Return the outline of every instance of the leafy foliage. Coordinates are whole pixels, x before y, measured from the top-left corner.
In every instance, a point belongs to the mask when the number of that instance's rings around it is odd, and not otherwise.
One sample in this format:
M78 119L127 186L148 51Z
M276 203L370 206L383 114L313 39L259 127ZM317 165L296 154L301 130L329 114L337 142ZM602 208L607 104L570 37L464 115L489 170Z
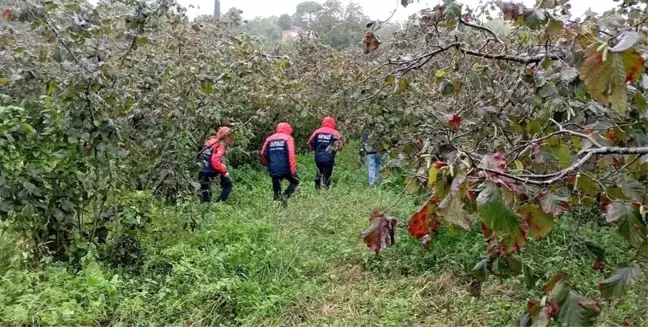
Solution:
M231 124L235 131L227 165L255 165L259 144L279 120L292 122L296 139L305 139L324 114L334 116L349 136L367 128L380 137L378 149L389 157L385 171L393 184L399 173L410 173L408 192L429 196L409 221L408 231L430 249L445 221L470 232L479 216L486 253L477 260L475 291L490 273L505 278L522 275L531 282L535 275L552 275L543 268L531 270L523 255L550 233L561 219L580 219L586 206L606 205L606 220L637 252L636 261L644 257L647 242L645 185L648 180L648 126L645 64L646 8L630 0L609 13L572 19L566 1L539 1L533 9L513 2L490 1L471 9L455 0L449 0L412 16L401 29L391 24L394 38L383 37L390 21L368 19L356 5L343 6L337 1L301 3L290 23L315 32L266 53L266 47L280 36L279 18L244 22L235 8L218 20L206 17L190 22L176 1L101 1L95 6L81 0L57 1L4 1L0 48L1 145L0 195L3 224L18 235L33 259L53 258L77 264L96 247L108 248L115 266L138 267L142 241L155 210L145 206L153 197L124 195L142 189L169 204L181 204L193 191L188 186L194 178L193 156L205 138L221 124ZM562 280L553 289L552 301L528 309L529 319L542 326L552 319L564 324L589 325L599 313L598 306L580 295ZM375 253L394 242L396 219L374 213L363 238ZM605 283L604 295L618 295L633 278L634 270L622 270ZM596 258L595 268L605 270L603 250L585 243ZM580 228L574 228L567 249L576 244Z

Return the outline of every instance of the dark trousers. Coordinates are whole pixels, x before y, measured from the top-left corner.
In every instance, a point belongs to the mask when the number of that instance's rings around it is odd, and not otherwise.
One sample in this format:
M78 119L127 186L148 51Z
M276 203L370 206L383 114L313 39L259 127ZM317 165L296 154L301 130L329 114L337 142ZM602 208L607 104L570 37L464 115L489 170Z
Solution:
M274 193L274 200L281 200L281 192L282 184L283 180L288 180L290 184L285 191L283 195L284 199L288 199L295 191L299 185L299 181L296 176L293 176L289 174L284 175L271 175L273 191Z
M323 183L326 189L329 189L331 182L331 178L334 166L334 162L316 162L317 170L316 174L315 185L316 189L321 189L321 184Z
M222 191L217 201L226 201L233 187L232 183L230 179L217 172L204 172L200 171L198 177L201 188L201 197L203 202L211 202L212 193L211 189L211 185L215 178L220 176L220 184Z

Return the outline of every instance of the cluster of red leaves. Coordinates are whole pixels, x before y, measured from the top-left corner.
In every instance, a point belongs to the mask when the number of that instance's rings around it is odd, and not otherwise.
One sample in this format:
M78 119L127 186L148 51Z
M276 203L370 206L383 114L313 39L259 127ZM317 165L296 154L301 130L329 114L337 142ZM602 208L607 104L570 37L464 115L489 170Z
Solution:
M2 18L5 20L10 20L11 18L12 13L10 9L6 9L2 11Z

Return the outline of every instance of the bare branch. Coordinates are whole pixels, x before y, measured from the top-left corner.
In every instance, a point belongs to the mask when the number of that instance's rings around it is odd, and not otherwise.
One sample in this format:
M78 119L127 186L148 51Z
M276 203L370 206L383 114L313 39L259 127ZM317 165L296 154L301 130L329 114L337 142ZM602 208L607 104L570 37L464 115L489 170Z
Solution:
M488 59L517 62L524 64L537 63L541 62L546 58L550 59L555 60L561 59L561 56L555 55L549 55L541 54L531 57L522 57L503 54L497 55L493 55L472 50L460 47L458 47L458 50L465 54L484 58Z
M584 154L584 156L569 167L557 173L546 175L524 175L524 177L514 175L504 172L482 167L477 167L477 168L486 172L506 177L526 184L543 185L550 185L560 181L568 175L578 170L596 154L605 155L611 154L630 155L636 154L639 155L648 154L648 147L629 148L621 147L601 147L582 150L578 153L579 156ZM549 177L549 179L543 179Z
M504 42L490 29L484 26L473 24L466 21L462 18L461 20L460 18L460 23L470 27L484 31L492 35L495 41L496 41L501 44L504 44Z

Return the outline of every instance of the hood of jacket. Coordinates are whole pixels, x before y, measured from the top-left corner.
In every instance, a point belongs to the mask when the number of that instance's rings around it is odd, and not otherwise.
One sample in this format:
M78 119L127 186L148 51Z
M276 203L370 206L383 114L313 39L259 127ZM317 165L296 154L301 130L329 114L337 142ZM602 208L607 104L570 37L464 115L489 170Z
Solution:
M214 139L216 141L224 140L227 143L229 143L231 139L229 133L231 129L228 127L222 126L224 127L220 127L217 132L213 137L212 139Z
M277 124L276 131L278 133L283 133L291 136L293 131L291 125L285 122L284 122Z
M336 124L335 120L331 117L327 117L324 117L322 121L322 127L326 127L330 128L335 129L336 125Z

